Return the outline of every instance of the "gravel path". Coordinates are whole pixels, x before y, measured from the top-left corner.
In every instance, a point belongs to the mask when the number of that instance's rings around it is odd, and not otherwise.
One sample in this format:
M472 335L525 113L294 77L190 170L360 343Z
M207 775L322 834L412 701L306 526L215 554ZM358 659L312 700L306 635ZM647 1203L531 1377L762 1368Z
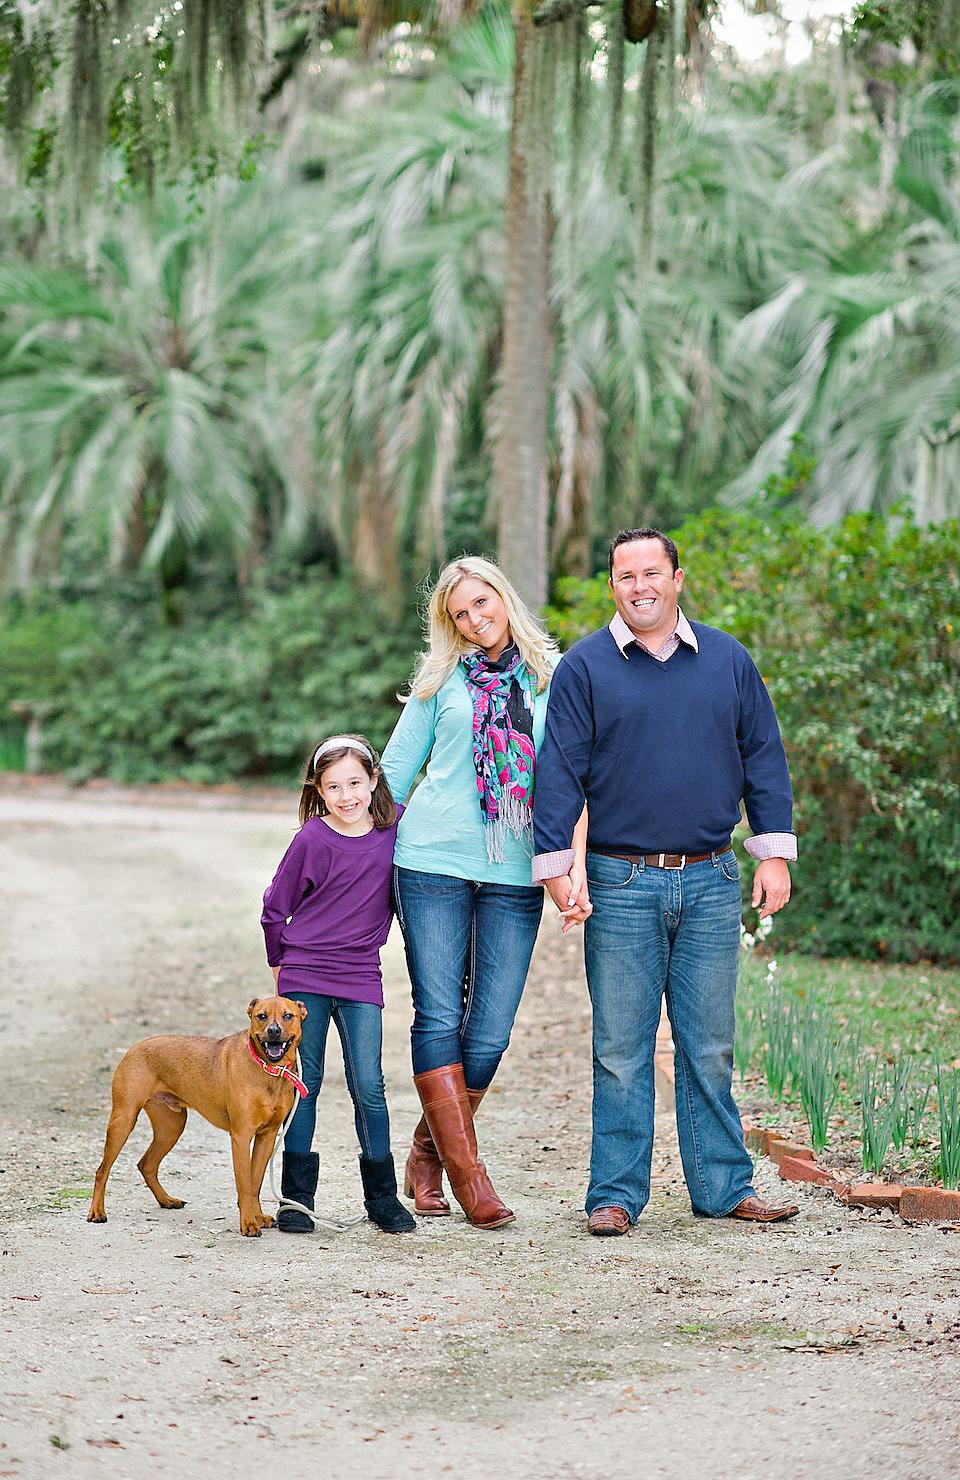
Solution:
M518 1214L516 1225L489 1235L458 1218L420 1221L417 1234L389 1239L365 1222L339 1235L239 1237L227 1138L195 1116L163 1169L166 1185L188 1201L182 1212L160 1212L135 1170L150 1129L139 1124L110 1177L106 1226L85 1223L93 1171L100 1157L113 1065L131 1041L162 1031L223 1034L243 1025L248 998L270 988L258 927L259 897L290 834L294 800L187 793L70 792L52 783L26 787L0 784L0 955L13 999L7 1009L0 1188L4 1355L0 1407L0 1476L208 1477L232 1466L284 1474L392 1477L437 1472L480 1478L508 1466L548 1477L812 1477L866 1475L883 1466L905 1477L960 1475L960 1233L934 1228L907 1231L896 1219L844 1212L818 1191L801 1191L803 1218L776 1230L691 1218L668 1115L661 1118L655 1196L631 1239L599 1241L585 1235L582 1208L589 1134L589 1025L578 949L546 921L511 1050L480 1116L481 1143L496 1184ZM340 1218L362 1213L350 1108L332 1035L317 1138L323 1169L319 1206ZM385 1065L398 1161L417 1110L408 1068L408 989L396 934L386 950ZM777 1191L766 1163L758 1171L761 1188Z

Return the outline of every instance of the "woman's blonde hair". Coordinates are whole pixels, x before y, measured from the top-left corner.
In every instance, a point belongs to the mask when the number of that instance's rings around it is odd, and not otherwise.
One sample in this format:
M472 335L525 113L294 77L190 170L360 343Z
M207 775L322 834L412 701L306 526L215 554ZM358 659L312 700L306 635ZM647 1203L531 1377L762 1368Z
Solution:
M410 696L420 699L432 698L451 674L462 656L477 647L458 630L449 612L447 603L451 593L464 578L473 577L489 585L502 599L508 616L510 633L529 672L535 676L537 692L543 692L549 683L559 654L557 645L530 611L498 565L485 557L464 555L444 566L430 595L426 610L426 632L427 646L418 659L411 684Z

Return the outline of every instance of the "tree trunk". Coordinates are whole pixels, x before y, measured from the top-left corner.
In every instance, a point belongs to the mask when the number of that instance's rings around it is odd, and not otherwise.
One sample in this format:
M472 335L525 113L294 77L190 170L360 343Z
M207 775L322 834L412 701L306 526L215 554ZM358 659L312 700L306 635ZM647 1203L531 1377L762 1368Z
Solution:
M608 11L606 30L608 54L607 92L609 101L606 172L611 188L619 191L621 184L623 145L623 112L625 69L625 40L623 7L622 0L615 0Z
M639 229L639 261L648 267L653 245L658 95L661 43L661 28L658 24L647 37L641 87L638 93L639 113L638 121L639 149L638 211Z
M553 119L552 95L552 26L544 37L534 32L530 10L520 4L513 12L516 50L506 223L504 342L501 380L495 411L493 467L498 516L498 550L502 567L531 609L541 609L547 598L548 484L548 403L551 374L551 341L548 300L549 247L548 198Z

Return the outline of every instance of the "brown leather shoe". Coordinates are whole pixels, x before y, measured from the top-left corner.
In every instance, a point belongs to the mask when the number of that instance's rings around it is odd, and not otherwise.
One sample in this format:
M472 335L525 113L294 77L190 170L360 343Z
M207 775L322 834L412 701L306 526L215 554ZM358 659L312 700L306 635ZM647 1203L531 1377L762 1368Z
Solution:
M598 1236L620 1236L631 1233L631 1221L627 1211L617 1206L605 1206L593 1210L588 1219L587 1227L589 1233Z
M478 1156L473 1120L473 1105L465 1084L462 1063L439 1067L414 1077L430 1133L455 1197L474 1226L489 1229L500 1227L514 1220L514 1214L498 1197ZM477 1091L472 1099L478 1105L483 1092Z
M743 1220L770 1223L789 1219L799 1214L799 1207L795 1205L787 1205L780 1207L773 1207L763 1202L755 1196L749 1196L736 1205L726 1216Z

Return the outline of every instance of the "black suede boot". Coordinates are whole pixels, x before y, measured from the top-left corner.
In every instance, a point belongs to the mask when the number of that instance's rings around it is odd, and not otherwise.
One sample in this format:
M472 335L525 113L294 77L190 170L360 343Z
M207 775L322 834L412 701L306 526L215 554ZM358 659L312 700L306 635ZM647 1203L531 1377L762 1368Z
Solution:
M389 1233L400 1233L416 1229L416 1221L398 1199L395 1171L392 1154L383 1159L375 1161L360 1156L359 1163L364 1193L364 1201L368 1216L382 1231Z
M284 1151L282 1156L281 1197L298 1202L313 1210L319 1172L319 1153L289 1153ZM312 1233L314 1229L313 1221L304 1213L292 1208L284 1208L282 1204L275 1225L282 1231L296 1233Z

